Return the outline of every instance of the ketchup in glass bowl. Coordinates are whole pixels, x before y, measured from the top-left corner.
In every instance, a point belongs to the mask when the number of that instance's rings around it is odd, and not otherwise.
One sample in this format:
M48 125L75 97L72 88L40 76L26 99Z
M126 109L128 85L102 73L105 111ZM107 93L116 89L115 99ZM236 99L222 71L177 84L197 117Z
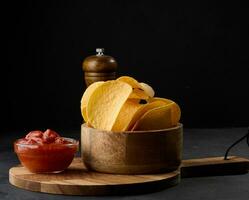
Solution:
M23 138L19 139L14 142L14 149L22 165L32 172L37 173L57 173L62 171L66 169L71 163L78 148L79 143L76 139L62 137L57 133L52 130L48 129L44 132L40 131L32 131Z

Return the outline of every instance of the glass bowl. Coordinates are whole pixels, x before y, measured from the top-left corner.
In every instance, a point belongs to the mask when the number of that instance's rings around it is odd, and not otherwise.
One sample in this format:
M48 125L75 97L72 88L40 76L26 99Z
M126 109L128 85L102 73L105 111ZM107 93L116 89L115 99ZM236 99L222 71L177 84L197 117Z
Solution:
M60 144L56 143L44 144L28 144L22 143L23 139L19 139L14 142L14 149L22 165L32 172L37 173L57 173L62 171L66 169L71 163L78 148L79 142L71 138L62 137L67 143Z

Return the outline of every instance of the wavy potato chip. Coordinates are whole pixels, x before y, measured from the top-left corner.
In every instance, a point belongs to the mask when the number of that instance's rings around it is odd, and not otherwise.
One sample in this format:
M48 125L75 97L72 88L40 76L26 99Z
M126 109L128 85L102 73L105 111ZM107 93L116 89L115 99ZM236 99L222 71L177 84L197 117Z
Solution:
M81 107L81 113L83 118L86 123L87 121L87 116L86 111L86 107Z
M179 122L181 115L181 111L179 105L173 101L169 99L162 98L156 97L148 99L148 102L154 102L158 101L165 102L167 104L172 104L171 107L171 118L172 124L173 126L177 125L178 121Z
M150 85L149 85L145 83L141 82L138 84L140 84L142 88L148 96L153 97L154 97L155 93L153 89Z
M131 77L127 76L122 76L117 79L118 80L127 83L132 86L133 90L133 91L129 98L139 99L143 99L145 100L149 98L154 96L154 91L150 85L144 83L140 83L135 79Z
M133 131L136 130L157 130L162 129L169 128L173 126L171 119L171 105L173 104L169 104L149 110L138 120L132 129Z
M82 97L81 102L81 111L84 121L87 122L87 120L86 107L90 97L96 88L97 88L104 83L104 81L100 81L98 82L92 83L85 91Z
M137 111L138 110L144 105L138 103L140 102L135 99L128 99L122 107L117 118L113 127L112 126L112 131L123 131L127 130L127 128L134 115Z
M112 128L119 114L122 107L132 92L132 88L129 84L119 81L106 81L94 90L88 101L86 109L86 113L87 115L88 121L94 128L104 130L112 130Z
M164 103L166 102L160 101L156 101L154 102L153 102L145 104L140 104L142 105L133 116L126 130L131 130L136 122L149 110L159 107L167 105Z
M141 88L142 89L138 81L135 79L131 77L127 76L122 76L117 79L116 80L124 82L128 84L133 88Z
M140 89L136 88L134 89L133 90L130 96L128 97L131 99L141 99L146 100L150 98L151 97L147 94L146 93L146 92Z

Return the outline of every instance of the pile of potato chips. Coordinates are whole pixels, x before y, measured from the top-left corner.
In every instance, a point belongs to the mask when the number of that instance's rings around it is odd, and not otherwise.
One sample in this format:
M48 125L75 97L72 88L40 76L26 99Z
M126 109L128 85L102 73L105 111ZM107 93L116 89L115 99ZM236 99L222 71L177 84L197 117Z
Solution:
M176 126L179 121L181 113L179 106L171 100L162 98L154 97L154 90L148 84L139 82L133 78L128 76L122 76L115 80L95 82L86 89L81 100L81 112L84 119L88 126L98 129L110 131L126 131L149 130L156 130L168 128Z

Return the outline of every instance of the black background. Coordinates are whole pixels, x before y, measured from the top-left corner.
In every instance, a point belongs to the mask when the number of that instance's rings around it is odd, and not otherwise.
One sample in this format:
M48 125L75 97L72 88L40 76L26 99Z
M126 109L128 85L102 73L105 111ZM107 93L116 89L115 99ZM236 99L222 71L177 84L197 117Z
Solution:
M174 4L169 1L112 1L52 1L48 4L43 1L24 1L14 2L10 1L2 6L4 13L2 17L2 39L7 45L1 68L1 83L3 87L1 101L1 115L4 119L0 129L16 130L44 128L65 129L78 129L82 121L80 110L80 100L85 88L81 65L84 58L95 53L95 47L104 47L107 54L114 56L119 63L118 74L132 76L142 82L148 83L156 90L156 95L174 100L182 107L182 121L186 127L225 127L248 126L249 98L248 77L249 73L248 50L248 6L238 1L227 2L221 5L202 2L191 3L188 1L178 2Z

